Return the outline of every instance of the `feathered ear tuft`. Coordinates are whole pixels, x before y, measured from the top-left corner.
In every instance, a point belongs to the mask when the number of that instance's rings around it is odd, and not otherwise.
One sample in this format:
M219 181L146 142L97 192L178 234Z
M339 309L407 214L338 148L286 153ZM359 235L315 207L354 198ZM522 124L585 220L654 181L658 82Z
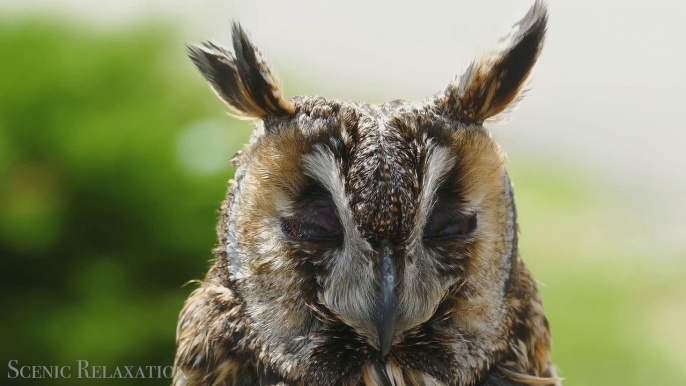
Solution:
M269 116L282 118L294 115L294 104L283 97L277 80L261 57L256 47L251 43L242 27L237 23L233 23L232 28L234 55L225 48L213 42L205 42L200 45L188 45L188 55L220 99L242 116L261 119Z
M510 34L500 40L498 50L470 64L464 72L449 85L438 101L441 108L457 120L469 123L481 123L486 120L496 120L500 118L498 115L512 110L521 99L522 91L543 47L547 25L547 8L544 0L537 0L525 16L514 25Z

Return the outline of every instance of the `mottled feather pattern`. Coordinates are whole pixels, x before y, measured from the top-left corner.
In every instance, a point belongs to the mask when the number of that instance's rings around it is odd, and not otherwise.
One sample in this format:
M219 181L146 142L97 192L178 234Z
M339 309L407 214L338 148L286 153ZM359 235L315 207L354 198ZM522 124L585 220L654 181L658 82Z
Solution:
M217 95L240 116L256 119L251 142L231 160L238 168L220 212L216 258L203 283L189 296L178 320L175 386L264 385L398 385L485 386L560 385L550 360L552 339L535 282L519 254L517 218L512 185L505 167L505 155L482 124L515 105L539 55L547 26L546 4L538 0L493 54L475 62L442 92L423 102L395 101L377 105L312 96L284 97L275 78L242 28L234 23L233 53L213 42L189 47L189 55ZM430 224L442 233L426 235ZM340 236L330 237L339 228Z

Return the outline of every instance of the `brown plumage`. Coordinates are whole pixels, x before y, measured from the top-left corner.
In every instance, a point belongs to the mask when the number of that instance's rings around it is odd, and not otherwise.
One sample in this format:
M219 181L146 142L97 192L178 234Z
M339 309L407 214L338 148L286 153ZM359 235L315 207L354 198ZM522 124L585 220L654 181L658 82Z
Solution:
M256 129L248 146L234 158L236 177L221 208L216 259L201 286L192 293L179 316L174 386L265 385L446 385L465 386L554 385L559 383L550 360L551 337L535 282L518 253L515 203L501 150L481 124L513 108L542 49L547 19L545 4L539 0L494 53L474 63L444 90L423 103L396 101L378 106L316 97L283 98L274 77L241 27L234 24L234 54L212 42L189 48L189 55L219 97L240 115L256 119Z

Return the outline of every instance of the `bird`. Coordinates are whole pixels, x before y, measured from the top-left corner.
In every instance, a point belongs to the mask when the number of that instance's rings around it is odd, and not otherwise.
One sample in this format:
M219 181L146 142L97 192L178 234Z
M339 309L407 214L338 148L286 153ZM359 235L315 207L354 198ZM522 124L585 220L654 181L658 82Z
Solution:
M547 3L537 0L496 48L472 62L442 90L420 102L398 100L381 104L331 99L320 96L284 97L279 81L239 23L232 23L232 51L213 41L188 46L189 57L215 93L239 118L252 120L255 127L248 144L231 159L237 168L219 212L215 258L205 278L186 300L177 323L173 386L268 385L359 385L510 386L562 384L551 361L552 338L536 282L518 251L519 232L513 187L505 163L505 154L483 124L504 118L518 104L543 47L548 21Z

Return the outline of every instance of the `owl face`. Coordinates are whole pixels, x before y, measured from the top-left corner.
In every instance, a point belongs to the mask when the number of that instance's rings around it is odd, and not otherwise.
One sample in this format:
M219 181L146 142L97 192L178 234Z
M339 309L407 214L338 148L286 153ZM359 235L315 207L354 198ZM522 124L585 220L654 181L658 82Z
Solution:
M508 295L516 251L516 215L510 183L501 150L481 124L513 107L540 52L546 27L546 12L538 2L518 24L499 50L471 64L464 73L436 95L421 103L398 101L374 105L309 96L286 99L281 94L277 81L241 28L234 24L234 54L214 43L190 47L188 53L217 95L238 114L257 120L251 142L237 158L238 169L225 212L220 238L227 277L241 298L267 362L286 375L306 362L309 375L320 382L325 374L340 374L330 385L341 381L340 377L374 377L374 363L403 363L410 368L431 365L434 379L444 379L450 368L469 366L475 369L487 367L489 359L504 349L511 321L512 300Z
M234 277L250 293L260 294L247 306L255 320L264 322L265 331L278 332L286 342L324 325L311 308L315 308L329 320L345 324L381 355L387 354L393 343L400 344L406 331L429 320L455 283L464 283L474 266L473 282L464 287L497 292L483 295L490 300L502 298L492 283L503 283L508 271L506 250L495 249L498 239L513 239L514 227L509 185L498 147L481 127L452 122L437 109L434 102L416 105L397 103L376 107L305 97L296 102L294 118L265 122L265 132L247 149L240 181L240 205L235 205L236 243L242 246L232 263Z

